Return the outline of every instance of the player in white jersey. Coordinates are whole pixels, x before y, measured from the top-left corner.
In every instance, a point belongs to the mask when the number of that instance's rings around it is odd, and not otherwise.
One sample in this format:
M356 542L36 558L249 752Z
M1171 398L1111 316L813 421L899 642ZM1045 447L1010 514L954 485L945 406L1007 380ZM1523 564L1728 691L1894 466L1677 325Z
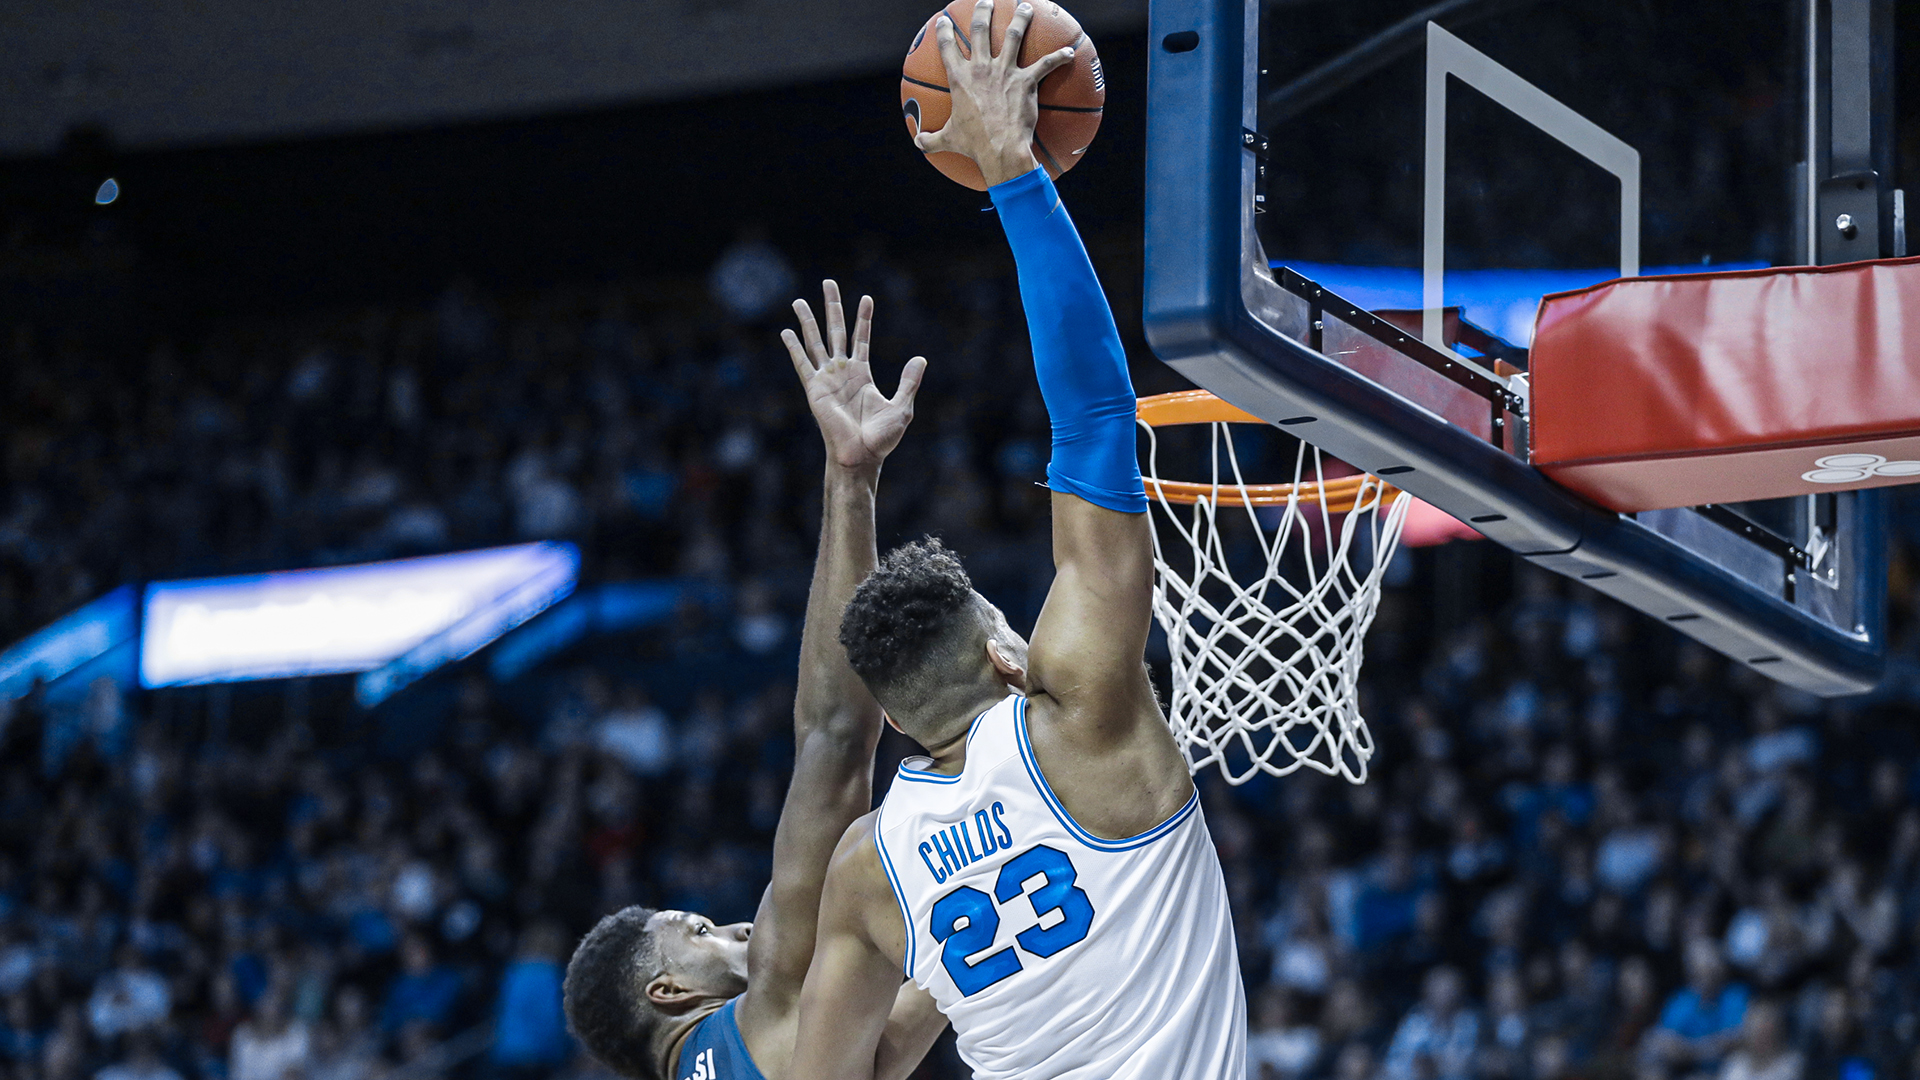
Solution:
M1063 205L1030 151L1040 78L1066 58L1065 50L1022 70L1016 60L1031 8L1021 5L998 58L986 48L991 1L982 0L973 17L971 58L960 57L948 19L935 24L953 95L953 117L942 131L919 135L921 149L966 152L981 168L1017 261L1038 379L1053 424L1052 507L1055 578L1029 646L970 584L957 558L933 540L891 551L855 593L840 629L849 660L895 724L929 752L904 764L880 809L854 823L836 850L823 895L815 955L803 991L792 1075L810 1080L868 1080L902 976L931 994L956 1030L960 1052L980 1080L1237 1080L1245 1072L1245 1009L1224 881L1186 765L1155 698L1142 660L1150 619L1152 564L1147 508L1134 449L1135 399L1111 311Z

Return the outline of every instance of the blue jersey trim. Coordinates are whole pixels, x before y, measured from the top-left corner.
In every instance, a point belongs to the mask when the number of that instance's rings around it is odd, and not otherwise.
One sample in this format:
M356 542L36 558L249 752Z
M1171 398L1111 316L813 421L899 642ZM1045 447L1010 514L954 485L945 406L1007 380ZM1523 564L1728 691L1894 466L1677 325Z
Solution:
M927 771L910 769L903 764L898 769L899 779L911 782L939 784L952 784L957 783L962 779L962 775L956 774L950 776Z
M873 836L873 841L882 863L902 916L906 948L904 960L905 975L910 979L913 975L916 935L907 900L885 846L883 838L883 825L881 817L884 811L884 803L876 813Z
M1096 850L1110 852L1124 851L1143 846L1169 833L1193 813L1199 803L1197 787L1182 807L1163 822L1136 836L1115 840L1107 840L1094 836L1076 823L1052 791L1040 770L1029 742L1027 720L1027 698L1021 697L1017 705L1016 724L1017 740L1023 762L1034 785L1058 821L1080 842Z

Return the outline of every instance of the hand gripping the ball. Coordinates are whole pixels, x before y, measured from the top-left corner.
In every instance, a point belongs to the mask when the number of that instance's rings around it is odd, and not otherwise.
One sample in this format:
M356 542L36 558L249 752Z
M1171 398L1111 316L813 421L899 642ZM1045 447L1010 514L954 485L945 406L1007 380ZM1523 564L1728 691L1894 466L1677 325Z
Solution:
M1023 175L1037 167L1031 146L1039 115L1038 86L1047 75L1074 59L1073 47L1052 51L1024 68L1017 65L1022 43L1033 14L1031 3L1020 4L1006 30L1000 53L992 55L990 28L994 7L993 0L979 0L974 9L969 40L974 43L970 56L961 56L951 18L943 11L936 19L935 32L952 99L952 113L947 123L937 130L918 133L914 144L925 153L956 152L971 158L978 166L989 187Z

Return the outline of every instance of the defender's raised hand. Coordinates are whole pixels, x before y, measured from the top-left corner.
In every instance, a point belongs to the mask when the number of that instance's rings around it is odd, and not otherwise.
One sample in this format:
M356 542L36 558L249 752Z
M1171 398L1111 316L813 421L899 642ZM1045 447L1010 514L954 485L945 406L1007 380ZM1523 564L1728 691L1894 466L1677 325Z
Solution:
M874 384L868 358L873 302L867 295L860 299L850 347L839 288L833 280L822 282L826 322L826 340L807 301L797 300L792 304L802 331L783 330L781 335L802 383L832 462L846 469L876 468L895 447L914 416L914 398L928 364L923 357L913 357L904 368L895 394L889 399Z
M953 23L944 11L936 18L935 35L946 71L952 106L950 118L942 128L915 136L916 147L927 153L946 151L962 153L975 161L989 187L1020 176L1038 167L1030 148L1039 114L1038 89L1041 79L1073 59L1072 47L1057 49L1024 68L1018 66L1022 43L1033 14L1031 3L1020 3L1008 26L999 55L991 54L991 32L994 0L977 0L968 36L972 55L961 55Z

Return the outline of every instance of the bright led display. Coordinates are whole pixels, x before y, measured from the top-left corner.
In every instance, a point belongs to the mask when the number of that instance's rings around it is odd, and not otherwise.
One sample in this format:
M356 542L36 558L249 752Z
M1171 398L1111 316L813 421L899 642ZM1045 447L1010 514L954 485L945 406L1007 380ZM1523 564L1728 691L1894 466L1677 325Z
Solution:
M368 671L385 664L507 597L550 589L558 596L570 590L577 574L578 552L568 544L535 544L360 565L223 578L153 583L146 590L140 665L141 683L148 687Z

